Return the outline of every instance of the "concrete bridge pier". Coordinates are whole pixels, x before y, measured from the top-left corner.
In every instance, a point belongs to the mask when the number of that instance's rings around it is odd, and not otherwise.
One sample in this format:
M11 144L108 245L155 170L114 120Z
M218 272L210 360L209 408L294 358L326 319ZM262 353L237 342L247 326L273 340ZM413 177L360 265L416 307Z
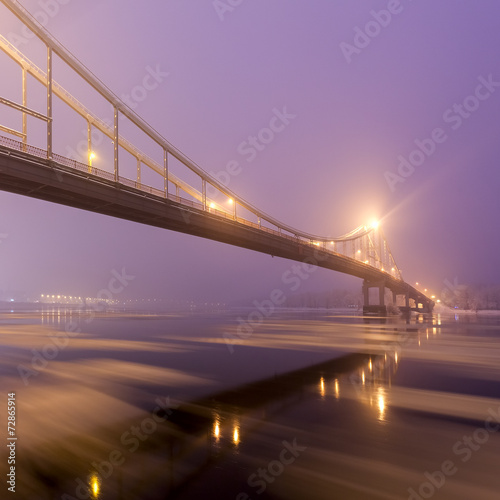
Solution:
M387 308L385 304L385 281L374 282L370 282L365 279L362 286L364 300L363 311L363 315L374 315L383 316L387 315ZM370 288L378 288L379 292L379 296L378 305L370 305L370 299L369 295Z

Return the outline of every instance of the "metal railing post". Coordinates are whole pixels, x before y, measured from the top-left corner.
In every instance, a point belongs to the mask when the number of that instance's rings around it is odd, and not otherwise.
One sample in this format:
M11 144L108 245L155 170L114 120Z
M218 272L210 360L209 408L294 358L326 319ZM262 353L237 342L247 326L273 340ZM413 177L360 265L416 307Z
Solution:
M22 69L22 105L27 109L27 74L26 69L24 66ZM27 147L27 115L24 111L22 114L22 131L23 137L22 139L24 151L26 151Z
M114 110L114 178L115 182L119 182L119 167L118 163L119 143L119 133L118 129L119 113L118 109L115 105Z
M88 160L88 173L92 173L92 140L91 136L92 132L91 125L90 121L87 121L87 140Z
M47 92L47 157L50 161L52 158L52 48L49 46L47 46L47 80L46 84Z
M165 198L168 198L168 153L166 149L164 149L164 188Z

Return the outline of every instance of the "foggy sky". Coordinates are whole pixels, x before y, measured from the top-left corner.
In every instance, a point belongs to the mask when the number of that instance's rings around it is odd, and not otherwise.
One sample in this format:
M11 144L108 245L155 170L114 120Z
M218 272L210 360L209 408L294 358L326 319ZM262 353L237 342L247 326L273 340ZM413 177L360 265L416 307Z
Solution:
M500 78L500 4L494 0L355 1L245 1L224 11L225 2L199 1L73 0L40 17L43 2L23 0L24 7L44 20L48 30L119 96L127 96L135 111L207 171L220 174L230 162L237 162L239 174L230 176L229 189L283 222L313 234L338 236L374 218L381 218L387 240L406 281L423 283L437 294L450 282L499 283L499 229ZM281 277L294 263L231 246L0 192L0 289L23 290L31 294L50 293L93 295L108 284L112 270L124 269L135 278L123 293L123 298L168 297L222 300L264 298L275 288L290 292ZM56 152L63 154L83 139L84 122L70 119L55 125ZM318 269L297 292L343 286L361 286L361 280ZM247 140L267 127L276 112L289 114L289 123L259 152ZM433 152L390 188L387 171L399 175L398 165L417 148L416 140ZM0 95L19 95L20 79L6 78L7 69L16 66L1 53ZM23 36L19 22L0 4L0 31L5 37ZM129 96L154 72L157 84L140 102ZM42 52L34 39L18 46L36 59ZM29 95L32 107L44 109L36 90ZM61 78L78 91L77 80L61 71ZM424 142L434 134L441 142ZM373 37L362 35L366 27Z

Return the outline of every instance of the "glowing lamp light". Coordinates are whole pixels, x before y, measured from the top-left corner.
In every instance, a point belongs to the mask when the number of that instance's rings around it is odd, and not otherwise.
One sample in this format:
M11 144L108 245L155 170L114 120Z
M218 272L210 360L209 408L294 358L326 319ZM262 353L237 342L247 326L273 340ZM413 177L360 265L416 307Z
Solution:
M214 207L215 209L215 205L212 201L212 203L210 203L209 207L213 209Z
M377 229L379 226L379 222L375 220L374 220L370 223L370 227L373 229Z
M231 198L229 198L228 203L232 205L234 202L235 201Z

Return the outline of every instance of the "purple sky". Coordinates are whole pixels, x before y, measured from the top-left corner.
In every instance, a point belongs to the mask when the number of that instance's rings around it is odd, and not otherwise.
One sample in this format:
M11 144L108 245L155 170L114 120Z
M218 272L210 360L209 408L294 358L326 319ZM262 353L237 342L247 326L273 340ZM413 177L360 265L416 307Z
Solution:
M238 161L240 173L230 177L229 187L254 205L298 229L322 235L340 235L376 217L381 219L390 246L407 282L419 281L438 294L445 286L445 281L499 283L499 234L500 74L500 2L493 0L347 1L247 1L224 11L226 2L201 1L73 0L44 15L40 1L24 0L23 5L45 22L48 30L118 95L129 94L155 69L158 84L145 96L135 89L135 111L208 172L221 172L232 161ZM226 245L0 192L1 234L0 289L17 289L32 293L95 294L108 283L112 270L124 268L135 278L123 297L172 297L220 300L264 298L274 287L289 292L281 277L293 263ZM256 156L242 143L268 125L276 109L295 116ZM56 151L64 154L84 138L84 122L69 117L56 123ZM398 173L399 155L408 159L418 141L430 138L434 132L440 143L424 142L431 154L406 177L394 178L392 190L385 176ZM362 281L319 269L297 291L321 290L339 286L360 286ZM20 75L14 64L0 53L0 95L20 100ZM23 36L19 22L0 5L0 31L5 37ZM81 90L75 78L61 70L59 80L85 102L99 102ZM43 66L41 44L17 38L20 49ZM43 94L32 81L29 105L43 111ZM98 106L104 119L112 117L107 106ZM378 15L380 27L373 13L390 8L395 13ZM365 26L372 36L366 46ZM424 153L412 155L417 163ZM55 64L55 80L61 65Z

